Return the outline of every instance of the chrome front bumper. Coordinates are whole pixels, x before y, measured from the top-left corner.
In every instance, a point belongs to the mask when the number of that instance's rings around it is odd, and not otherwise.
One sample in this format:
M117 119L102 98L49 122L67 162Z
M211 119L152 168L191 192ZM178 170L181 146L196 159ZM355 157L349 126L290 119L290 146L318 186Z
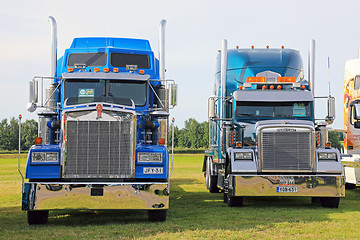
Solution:
M272 175L274 176L264 175L259 175L255 176L247 175L230 175L228 188L230 196L302 196L325 197L345 197L345 183L344 176L338 175L306 176Z
M110 209L169 209L169 183L150 182L138 183L133 182L111 183L96 182L86 183L38 182L36 183L32 182L30 183L24 183L24 190L22 200L22 210L42 210L65 209L91 209L95 210Z

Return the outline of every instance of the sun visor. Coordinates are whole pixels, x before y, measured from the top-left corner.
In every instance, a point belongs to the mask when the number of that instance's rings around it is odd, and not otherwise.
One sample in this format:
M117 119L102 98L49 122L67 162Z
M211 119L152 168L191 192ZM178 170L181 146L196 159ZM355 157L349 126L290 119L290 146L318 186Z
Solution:
M309 91L302 91L270 90L254 90L250 91L243 90L239 91L234 92L234 99L237 101L250 102L248 101L255 102L281 102L302 101L313 101L313 97L311 92Z

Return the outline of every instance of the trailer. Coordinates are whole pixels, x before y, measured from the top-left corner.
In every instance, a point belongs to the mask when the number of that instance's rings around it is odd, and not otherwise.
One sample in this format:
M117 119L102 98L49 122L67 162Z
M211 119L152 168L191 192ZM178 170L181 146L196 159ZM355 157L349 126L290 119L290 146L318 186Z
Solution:
M344 145L344 153L342 156L342 161L345 170L346 188L351 190L360 184L360 132L358 122L359 118L358 114L360 113L358 108L360 101L360 54L359 58L346 61L345 67L344 88L344 128L345 132Z
M25 176L21 173L19 159L19 170L22 177L22 209L27 212L28 224L44 224L48 221L49 210L100 210L139 209L148 210L149 221L165 221L169 204L169 152L167 146L167 139L169 120L169 110L175 106L177 86L174 81L165 79L165 20L160 21L159 36L159 57L156 58L148 40L128 38L100 37L89 37L75 38L70 46L58 60L57 55L57 26L54 17L49 17L51 29L51 68L49 77L36 76L30 82L30 100L26 108L31 112L37 112L39 119L38 137L28 153Z
M319 200L323 207L337 208L341 197L345 197L345 186L339 151L331 146L327 139L328 125L332 123L335 117L334 107L335 99L331 96L326 96L328 107L328 115L324 120L315 120L314 113L314 91L315 41L310 41L309 72L309 79L305 80L301 55L297 50L283 48L267 48L227 49L227 41L223 39L221 51L218 52L213 96L209 98L210 141L210 148L205 152L203 166L207 189L211 193L224 192L224 201L230 206L242 206L244 197L251 197L274 196L280 197L295 196L309 196L314 201Z

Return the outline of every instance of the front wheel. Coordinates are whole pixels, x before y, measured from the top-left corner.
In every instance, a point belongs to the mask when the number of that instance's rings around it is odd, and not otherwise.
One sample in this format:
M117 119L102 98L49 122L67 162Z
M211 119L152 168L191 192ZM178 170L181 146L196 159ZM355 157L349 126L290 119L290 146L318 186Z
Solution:
M29 225L40 224L46 224L48 220L49 211L47 210L38 210L34 211L28 211L27 213L28 223Z
M234 196L232 197L228 197L228 202L227 202L229 207L242 207L243 205L243 197L238 196Z
M148 217L149 221L154 222L162 222L166 220L167 216L167 210L165 209L166 210L162 209L164 210L148 210Z
M219 192L219 188L217 186L217 176L211 176L211 164L212 164L210 159L208 158L207 160L205 176L206 178L206 186L210 193L217 193Z
M338 197L320 197L320 202L322 207L331 208L338 208L340 200L340 198Z

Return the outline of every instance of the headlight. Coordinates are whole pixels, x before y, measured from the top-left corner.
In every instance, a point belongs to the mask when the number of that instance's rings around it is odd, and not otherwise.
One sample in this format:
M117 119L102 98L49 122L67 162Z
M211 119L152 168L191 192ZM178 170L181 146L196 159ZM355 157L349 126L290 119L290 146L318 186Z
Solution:
M32 162L58 162L58 153L56 152L32 152Z
M236 152L234 153L235 157L235 160L252 160L253 156L252 158L252 153L250 152Z
M319 160L337 160L337 154L335 153L330 152L328 153L319 153L318 156Z
M150 162L157 163L161 163L162 161L162 153L153 153L145 152L141 152L139 153L138 154L138 162L148 163Z

